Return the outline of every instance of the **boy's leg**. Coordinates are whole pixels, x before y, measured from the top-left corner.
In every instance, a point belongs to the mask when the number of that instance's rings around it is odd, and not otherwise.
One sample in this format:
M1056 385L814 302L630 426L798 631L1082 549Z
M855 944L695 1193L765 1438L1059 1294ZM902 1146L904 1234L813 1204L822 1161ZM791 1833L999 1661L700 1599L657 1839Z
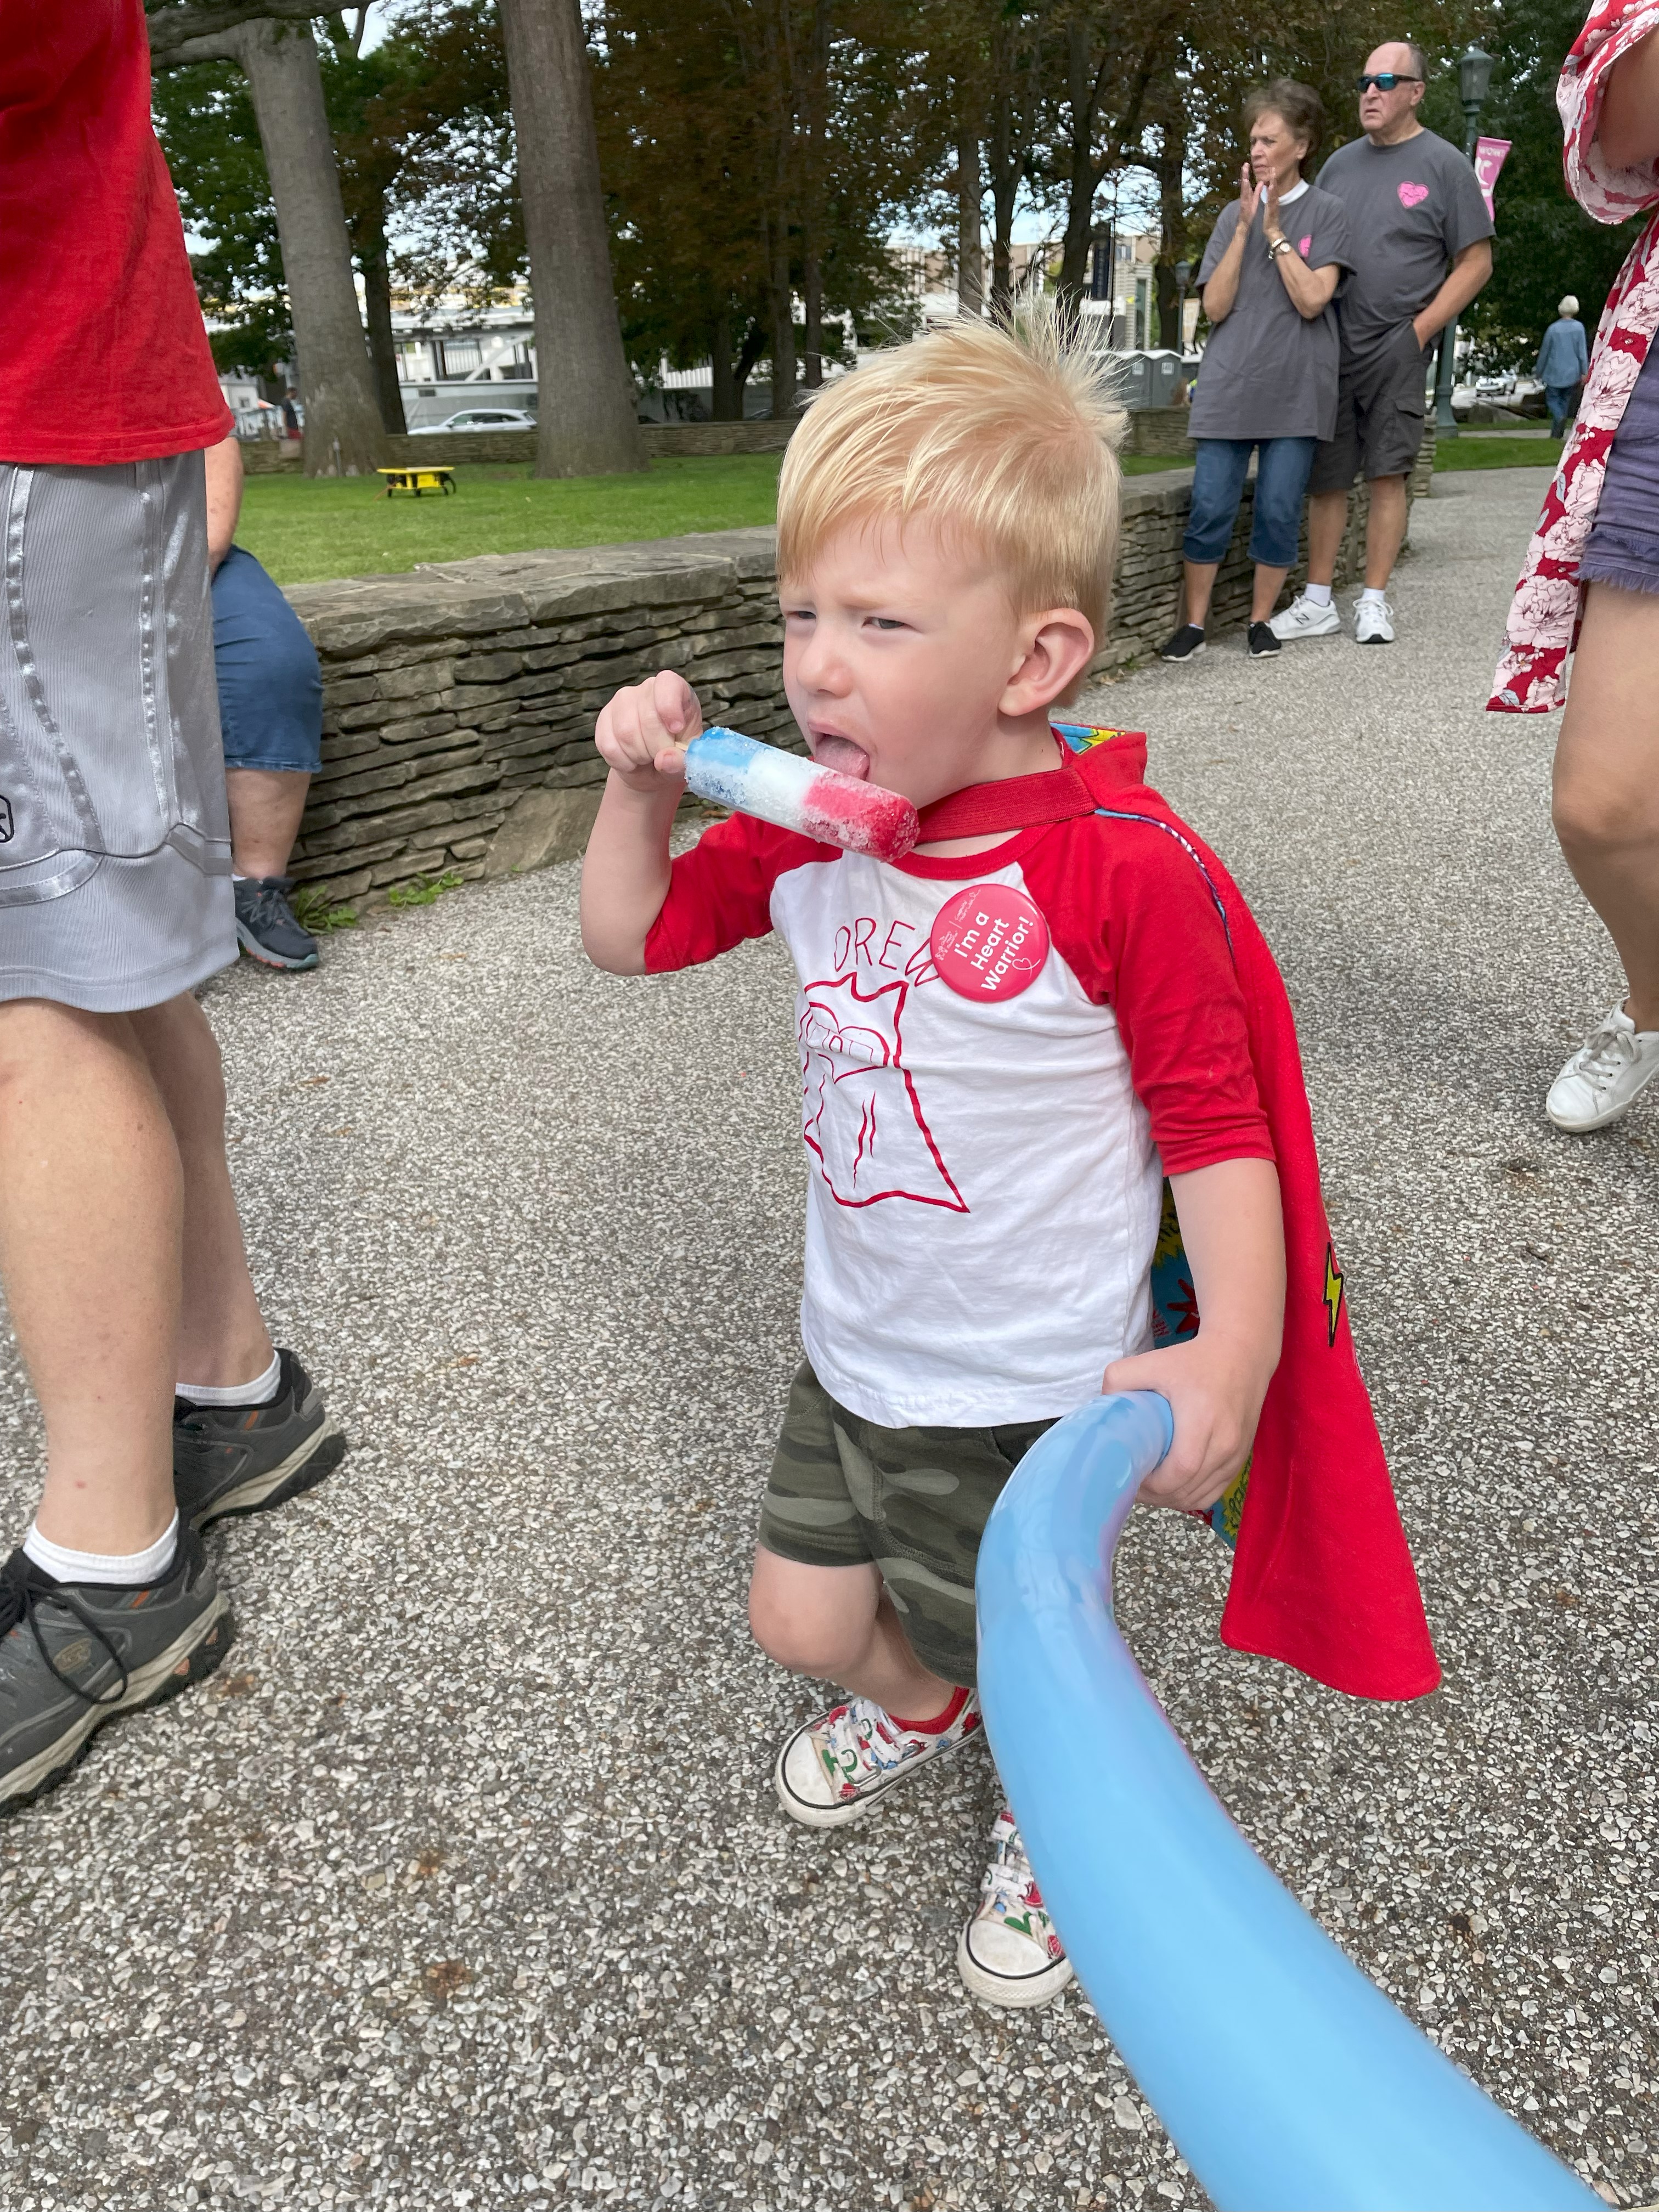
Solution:
M768 1655L793 1672L834 1681L913 1726L943 1713L957 1688L930 1670L916 1657L874 1564L824 1568L785 1559L761 1546L757 1548L748 1605L751 1631Z

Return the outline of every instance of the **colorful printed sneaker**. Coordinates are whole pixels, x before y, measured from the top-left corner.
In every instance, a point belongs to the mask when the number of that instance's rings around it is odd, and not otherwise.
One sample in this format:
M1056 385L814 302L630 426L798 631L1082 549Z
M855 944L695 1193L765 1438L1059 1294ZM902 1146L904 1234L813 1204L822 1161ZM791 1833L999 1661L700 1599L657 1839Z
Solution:
M870 1699L854 1697L797 1729L783 1745L775 1765L775 1784L781 1808L800 1825L820 1829L842 1826L860 1819L883 1795L936 1757L956 1750L977 1732L981 1725L976 1696L968 1692L946 1727L936 1732L907 1729Z
M243 1407L198 1406L183 1398L175 1401L173 1431L174 1490L182 1520L198 1530L222 1517L276 1507L319 1483L341 1463L347 1441L294 1353L282 1349L280 1379L276 1398L265 1405Z
M989 2004L1005 2008L1029 2008L1046 2003L1074 1979L1073 1970L1043 1903L1011 1811L1006 1807L998 1815L992 1830L993 1856L982 1881L981 1900L957 1939L957 1962L961 1978L969 1994Z
M136 1587L60 1583L44 1573L19 1549L0 1566L0 1815L15 1809L68 1775L101 1724L122 1713L158 1702L211 1674L229 1648L235 1630L227 1601L197 1535L182 1527L173 1563L155 1583Z

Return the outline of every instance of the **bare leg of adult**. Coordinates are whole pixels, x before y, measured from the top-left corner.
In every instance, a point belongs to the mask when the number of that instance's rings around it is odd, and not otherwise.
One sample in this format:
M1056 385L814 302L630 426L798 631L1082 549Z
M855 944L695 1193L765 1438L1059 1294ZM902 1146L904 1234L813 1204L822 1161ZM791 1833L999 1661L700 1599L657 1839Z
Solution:
M250 879L284 876L301 824L311 777L305 772L228 767L226 781L230 814L234 864L237 873Z
M1202 563L1186 560L1183 563L1183 584L1186 622L1199 629L1206 628L1218 563Z
M228 1169L225 1140L225 1089L218 1046L202 1007L187 994L130 1018L171 1123L181 1166L185 1265L177 1341L177 1379L184 1383L224 1389L256 1382L268 1371L274 1352L249 1275L242 1233Z
M1266 623L1271 616L1289 571L1287 568L1272 568L1259 564L1255 567L1253 587L1251 623Z
M1404 475L1377 478L1370 483L1370 501L1366 535L1365 588L1385 592L1405 538L1408 512Z
M40 1000L0 1003L0 1273L20 1347L46 1421L48 1473L36 1522L43 1537L71 1550L109 1555L133 1555L158 1541L173 1519L172 1422L181 1272L183 1179L168 1114L129 1016L96 1016Z
M1346 489L1316 494L1310 498L1308 526L1309 545L1308 581L1328 590L1334 581L1334 573L1347 523L1348 495Z
M1568 866L1617 946L1629 986L1625 1008L1638 1031L1659 1031L1659 597L1595 583L1588 587L1584 613L1554 765L1554 825Z

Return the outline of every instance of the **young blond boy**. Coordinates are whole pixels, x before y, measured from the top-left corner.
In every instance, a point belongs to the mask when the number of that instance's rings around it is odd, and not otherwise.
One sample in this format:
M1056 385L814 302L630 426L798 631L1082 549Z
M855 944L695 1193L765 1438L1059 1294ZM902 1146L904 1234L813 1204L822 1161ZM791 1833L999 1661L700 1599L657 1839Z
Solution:
M975 1733L973 1570L985 1518L1022 1454L1051 1422L1101 1389L1157 1389L1174 1408L1175 1445L1142 1495L1171 1508L1208 1508L1238 1474L1279 1355L1285 1268L1278 1177L1225 919L1189 848L1097 814L925 840L906 860L889 866L736 815L670 864L669 837L702 708L686 681L667 670L611 701L595 732L610 775L583 867L582 929L589 957L612 973L668 972L776 927L795 958L811 1176L802 1320L805 1348L763 1509L749 1606L755 1637L782 1666L842 1684L848 1694L783 1745L775 1778L784 1810L812 1827L856 1820L900 1780ZM1051 775L1062 762L1049 714L1079 690L1104 623L1117 532L1119 417L1087 359L1043 324L1018 334L967 322L902 346L830 388L795 433L780 481L778 558L787 697L814 757L929 805L964 790ZM1041 2003L1072 1975L1006 1810L957 1959L969 1990L1000 2004ZM966 996L929 950L939 909L969 885L996 888L1039 911L1048 957L1018 992ZM1149 1282L1165 1174L1171 1182L1202 1324L1188 1341L1152 1351Z

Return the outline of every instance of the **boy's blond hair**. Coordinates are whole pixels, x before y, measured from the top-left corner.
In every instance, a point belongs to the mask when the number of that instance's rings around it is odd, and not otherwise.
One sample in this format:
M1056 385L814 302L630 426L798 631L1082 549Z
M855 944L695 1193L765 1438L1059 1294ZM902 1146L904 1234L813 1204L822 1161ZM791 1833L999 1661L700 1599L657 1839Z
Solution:
M922 516L994 561L1018 614L1064 606L1081 611L1103 639L1118 537L1120 474L1115 450L1126 418L1110 392L1104 362L1080 332L1070 336L1051 304L997 323L964 318L880 355L828 388L812 405L790 441L779 483L777 560L780 577L799 576L828 536L847 524Z

